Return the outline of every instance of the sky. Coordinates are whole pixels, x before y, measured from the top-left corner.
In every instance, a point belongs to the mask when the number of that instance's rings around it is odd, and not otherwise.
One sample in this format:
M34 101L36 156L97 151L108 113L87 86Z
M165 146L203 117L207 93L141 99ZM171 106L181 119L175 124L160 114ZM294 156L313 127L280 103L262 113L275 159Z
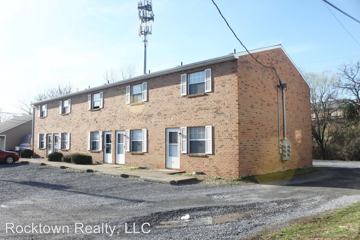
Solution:
M75 91L105 84L105 72L113 72L115 78L120 79L123 72L134 76L141 75L143 70L143 45L138 33L138 24L137 0L0 0L0 107L1 111L18 113L23 102L31 102L36 95L58 85L71 85ZM320 0L215 0L238 35L250 50L281 43L296 65L303 73L314 72L337 72L342 65L360 61L360 25L334 10L329 8ZM235 49L242 52L243 49L226 27L210 0L153 0L153 7L155 18L153 25L153 34L149 37L148 56L148 67L152 72L178 66L181 62L185 64L231 53ZM359 19L360 15L360 0L329 0L334 4ZM353 36L349 35L336 20L330 11L335 15Z

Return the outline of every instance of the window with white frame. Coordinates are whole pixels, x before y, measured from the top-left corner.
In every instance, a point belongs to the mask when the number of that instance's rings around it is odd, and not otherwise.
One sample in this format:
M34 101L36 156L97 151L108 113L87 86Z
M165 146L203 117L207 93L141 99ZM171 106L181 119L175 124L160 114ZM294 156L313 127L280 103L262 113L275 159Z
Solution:
M64 150L69 150L70 148L70 134L68 133L61 133L61 149Z
M40 149L45 149L45 136L46 138L45 134L39 134L39 137L38 142L39 140L38 147Z
M207 93L212 91L211 69L204 69L206 70L191 73L187 74L186 73L182 74L181 75L181 87L180 85L181 96L192 95L197 95Z
M67 99L67 100L60 101L59 110L60 114L66 114L70 113L71 109L71 99Z
M194 154L213 154L213 137L212 139L213 133L212 135L213 127L211 126L197 126L195 127L181 127L181 152L187 154L185 153Z
M130 85L126 86L126 103L128 104L145 102L148 101L148 87L147 82L141 82L143 83L132 85Z
M131 130L130 132L131 148L131 152L142 152L143 150L143 143L144 139L143 132L141 129L137 129L135 130Z
M134 103L142 102L142 84L138 84L136 85L132 85L131 88L131 102Z
M205 137L205 127L189 127L188 131L189 137L189 153L193 153L197 154L200 153L205 153L206 138Z
M47 115L47 104L42 104L44 105L40 105L39 112L39 117L42 118L46 117Z
M188 91L189 95L193 95L198 94L205 93L205 71L202 71L198 72L192 73L188 75Z
M99 131L93 131L95 132L90 132L90 146L89 150L92 151L97 151L101 150L100 131L99 133Z
M88 97L88 109L91 110L95 110L103 108L103 92L99 92L97 93L89 94Z

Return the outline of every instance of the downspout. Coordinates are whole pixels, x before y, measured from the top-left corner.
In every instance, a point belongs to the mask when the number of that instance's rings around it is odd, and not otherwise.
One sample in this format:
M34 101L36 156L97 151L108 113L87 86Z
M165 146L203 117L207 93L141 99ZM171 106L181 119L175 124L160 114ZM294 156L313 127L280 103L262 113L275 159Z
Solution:
M290 160L291 148L291 144L289 140L287 138L287 127L286 108L286 93L287 85L284 81L280 80L279 83L279 88L281 89L282 101L282 113L283 131L283 135L281 140L280 141L280 155L282 160L285 161Z
M31 144L31 148L34 153L35 148L34 145L35 140L34 139L34 132L35 128L34 130L35 124L35 109L36 109L33 105L32 108L32 129Z
M280 86L282 94L282 108L283 124L283 139L286 139L287 133L287 127L286 110L286 98L285 94L287 86L287 84L285 82L281 81L280 84Z

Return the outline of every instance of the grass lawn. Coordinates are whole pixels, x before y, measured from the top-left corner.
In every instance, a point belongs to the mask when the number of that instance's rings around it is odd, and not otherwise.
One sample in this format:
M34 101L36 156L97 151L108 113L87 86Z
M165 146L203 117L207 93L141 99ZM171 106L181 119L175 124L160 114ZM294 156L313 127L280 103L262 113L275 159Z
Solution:
M360 239L360 202L350 206L346 208L337 210L321 217L316 218L304 223L298 223L271 234L265 234L259 238L265 240L276 239L314 239L318 240L331 239Z

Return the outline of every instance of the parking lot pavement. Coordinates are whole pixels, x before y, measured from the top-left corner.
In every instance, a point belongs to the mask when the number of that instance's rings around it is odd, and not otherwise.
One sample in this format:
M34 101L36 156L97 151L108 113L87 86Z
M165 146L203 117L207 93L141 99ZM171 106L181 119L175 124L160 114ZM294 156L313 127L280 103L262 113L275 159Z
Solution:
M18 164L12 166L0 164L0 239L107 239L111 238L134 239L235 239L251 237L265 229L283 225L292 220L320 213L333 208L342 207L360 200L360 169L356 168L320 166L316 164L316 170L309 175L280 183L257 184L247 183L222 185L200 184L178 186L144 181L137 179L128 179L95 173L88 173L31 164ZM29 229L33 234L23 232ZM50 228L52 233L46 234ZM58 230L59 234L54 233Z

